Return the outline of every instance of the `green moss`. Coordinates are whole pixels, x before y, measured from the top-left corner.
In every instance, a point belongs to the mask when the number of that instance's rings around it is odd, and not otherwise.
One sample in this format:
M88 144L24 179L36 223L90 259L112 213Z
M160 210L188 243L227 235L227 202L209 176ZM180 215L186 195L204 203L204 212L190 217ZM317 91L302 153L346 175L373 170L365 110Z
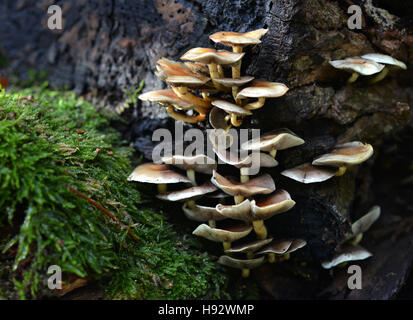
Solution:
M7 263L12 264L7 278L14 283L13 296L23 298L39 297L50 293L46 286L47 270L50 265L60 265L65 279L75 276L98 281L103 287L108 298L167 299L179 298L183 299L204 297L213 298L226 297L225 290L228 280L221 268L205 254L195 248L192 241L175 233L169 223L165 222L162 214L145 207L136 186L125 181L132 168L130 161L132 150L122 144L119 134L110 127L108 116L97 113L91 105L69 92L51 91L43 86L39 88L0 93L0 238L9 240L7 244L0 243L3 252L0 261L0 269L8 268ZM114 214L123 223L121 227L89 202L70 190L68 186L81 192L99 203ZM6 284L0 280L0 296L5 296ZM136 243L128 234L129 229L140 240Z

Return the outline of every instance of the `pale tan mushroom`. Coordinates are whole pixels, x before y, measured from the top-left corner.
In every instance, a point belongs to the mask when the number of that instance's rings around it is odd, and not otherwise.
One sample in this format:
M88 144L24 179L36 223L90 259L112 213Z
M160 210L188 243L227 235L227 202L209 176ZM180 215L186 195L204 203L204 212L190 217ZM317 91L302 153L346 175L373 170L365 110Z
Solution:
M224 100L214 100L213 102L212 100L212 105L218 108L223 110L227 113L229 114L230 120L232 125L235 126L240 126L242 123L242 118L246 116L252 115L252 112L241 107L237 105Z
M327 180L335 176L338 172L338 168L328 167L321 167L315 166L310 163L305 163L293 168L284 170L280 174L287 177L297 181L305 184L322 182Z
M200 186L194 186L186 189L164 193L157 195L157 198L167 201L185 201L187 202L191 200L197 199L208 193L211 193L217 190L217 187L208 181L204 184Z
M222 215L217 211L215 207L211 207L203 206L196 204L190 204L185 202L182 208L185 215L188 219L200 222L208 222L210 227L215 228L216 226L215 221L219 221L227 218Z
M370 54L365 54L361 56L362 58L374 61L381 64L384 64L385 66L379 74L378 74L372 79L370 81L371 84L383 80L387 75L389 71L389 66L400 68L404 70L408 69L407 68L406 64L401 61L394 58L388 55L381 54L377 53L368 53Z
M250 274L250 270L258 267L262 265L265 261L265 257L261 257L253 259L249 259L245 260L237 259L224 255L218 259L218 263L225 266L242 270L242 276L243 278L247 278Z
M276 260L276 256L283 256L283 259L278 261L287 260L289 259L291 253L305 246L308 243L304 240L300 239L292 239L288 240L278 240L271 243L258 252L257 254L268 254L268 261L273 264Z
M270 243L274 239L270 238L266 239L256 240L251 242L245 243L231 248L225 251L225 253L229 254L238 253L242 253L246 254L247 258L252 260L254 256L254 252L258 250L264 246Z
M330 65L337 69L340 69L352 72L352 76L346 81L349 83L355 82L358 78L360 74L363 75L370 75L375 74L381 72L384 67L385 66L374 61L357 57L348 58L341 60L337 60L329 61Z
M235 100L237 105L240 105L241 100L237 100L238 88L254 80L254 77L250 76L242 76L244 77L234 78L225 78L215 79L215 83L216 82L223 86L232 88L232 93L233 97Z
M372 254L367 250L360 246L354 245L350 245L348 246L344 246L339 253L334 256L331 260L323 262L321 266L325 269L330 269L334 267L345 263L351 261L355 261L364 260L372 256Z

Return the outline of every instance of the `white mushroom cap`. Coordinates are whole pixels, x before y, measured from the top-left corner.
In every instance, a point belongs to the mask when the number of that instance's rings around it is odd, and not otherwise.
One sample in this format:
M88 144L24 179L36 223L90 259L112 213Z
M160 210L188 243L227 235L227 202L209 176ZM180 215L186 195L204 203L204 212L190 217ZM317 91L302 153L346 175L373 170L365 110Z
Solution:
M170 105L180 107L178 108L185 110L194 108L194 104L180 98L170 89L165 89L167 90L152 91L141 94L139 97L140 100L147 101L155 102L165 106L169 106Z
M228 102L224 100L214 100L213 102L212 100L212 105L219 108L223 110L229 114L233 114L241 116L245 116L252 115L252 112L241 107L235 104Z
M175 166L183 170L191 169L197 172L208 174L212 174L213 170L216 170L217 164L215 160L208 157L202 154L197 154L199 155L191 156L176 155L169 157L163 157L161 162Z
M289 130L287 129L280 129L282 130L272 131L267 133L263 135L259 138L250 140L246 142L241 145L241 149L246 150L255 150L270 151L274 149L278 150L282 150L304 144L305 141Z
M401 61L394 58L388 55L381 54L377 53L368 53L370 54L365 54L361 56L362 58L374 61L378 63L397 66L405 70L407 68L406 64Z
M266 238L268 239L257 240L247 243L232 247L232 248L225 250L225 253L243 253L254 252L264 246L270 243L273 239L271 238Z
M247 236L252 230L252 226L238 226L225 229L212 228L206 224L200 224L193 232L193 234L207 239L211 241L220 242L232 242Z
M283 96L289 89L287 86L281 83L273 82L262 80L254 79L249 86L241 90L237 95L236 99L254 98L258 98L262 97L267 98L273 98Z
M243 77L235 78L218 78L214 79L214 81L226 87L231 87L235 86L237 87L242 86L254 80L254 77L250 76L241 76Z
M193 48L186 52L180 59L185 60L195 61L208 64L213 63L224 65L229 65L234 64L241 60L245 53L236 53L224 50L217 50L209 48Z
M167 201L186 201L194 199L201 197L206 194L209 193L213 192L217 190L217 187L212 184L213 183L208 182L200 186L196 186L181 190L169 192L157 195L157 198Z
M217 204L216 209L220 214L228 218L230 218L236 220L246 221L248 222L252 221L251 210L251 204L250 200L247 199L238 204L233 205L229 205Z
M349 71L356 72L362 75L371 75L380 72L385 67L383 65L371 60L355 57L353 58L347 58L343 60L334 60L329 62L334 68L341 69Z
M265 257L261 257L253 259L245 259L247 260L236 259L229 256L223 255L218 259L218 263L225 266L238 269L253 269L258 267L265 263Z
M362 260L366 259L372 256L372 254L367 250L361 247L362 246L346 246L342 248L341 252L336 255L331 259L333 260L327 261L322 263L322 267L325 269L330 269L344 262Z
M359 234L366 232L371 226L380 216L381 212L381 208L379 206L375 206L370 209L368 213L363 216L352 224L352 235L347 239L351 239Z
M312 163L314 165L323 165L339 167L347 165L354 165L359 164L365 161L372 156L373 152L373 147L369 144L364 144L358 141L350 142L344 144L338 145L329 153L321 156L315 159Z
M161 164L147 163L139 166L134 169L127 179L129 181L134 181L146 183L160 184L181 183L191 183L191 180L185 176L173 171L169 165Z
M245 33L229 32L223 31L215 33L209 36L210 39L216 43L221 43L227 46L245 46L250 45L257 44L261 43L260 38L267 33L268 29L259 29Z
M265 220L270 218L275 215L285 212L289 210L295 205L295 201L291 199L290 195L287 191L283 190L279 190L269 195L258 199L251 200L251 210L255 220Z
M257 254L264 254L273 253L278 255L282 255L290 253L295 251L305 246L308 243L304 240L300 239L288 239L286 240L277 240L271 243L258 252Z
M221 220L226 219L226 217L222 215L217 211L215 207L210 207L198 205L196 204L192 206L188 206L188 203L184 203L184 204L182 208L186 217L191 220L197 221L200 222L206 222L210 220L214 220L218 221Z
M252 196L258 194L269 194L275 190L275 186L274 181L270 175L266 174L260 176L252 179L244 183L231 181L222 176L215 171L214 171L211 179L212 183L225 192L233 196L240 195L247 197Z
M225 150L222 148L215 148L214 146L213 150L217 155L220 160L227 164L234 166L238 168L246 168L244 167L250 168L254 165L258 165L259 168L264 167L274 167L278 165L278 161L266 153L254 152L242 158L238 157L238 155L229 151Z
M310 163L306 163L296 167L282 171L280 174L287 177L302 183L308 184L309 183L315 183L325 181L335 176L338 170L337 168L325 167L320 167L314 166Z

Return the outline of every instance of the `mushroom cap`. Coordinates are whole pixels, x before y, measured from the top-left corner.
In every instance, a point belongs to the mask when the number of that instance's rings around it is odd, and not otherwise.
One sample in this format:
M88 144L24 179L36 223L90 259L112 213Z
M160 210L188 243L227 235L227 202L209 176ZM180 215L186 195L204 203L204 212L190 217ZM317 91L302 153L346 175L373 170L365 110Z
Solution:
M278 161L266 153L254 152L242 158L238 157L238 155L223 148L216 148L212 148L220 160L227 164L234 166L238 168L250 168L254 165L259 165L259 168L264 167L274 167L278 165Z
M157 198L167 201L186 201L194 199L201 197L205 194L213 192L217 190L217 188L213 184L208 181L204 184L200 186L194 186L186 189L175 191L165 193L157 195Z
M202 154L197 154L199 155L191 156L176 155L169 157L163 157L161 162L175 166L183 170L191 169L197 172L208 174L212 174L213 170L216 170L217 164L215 160L208 157Z
M228 126L227 120L225 120L225 118L227 115L227 113L223 110L217 107L213 107L210 112L209 115L209 121L211 125L214 129L221 129L225 130Z
M295 201L291 199L290 195L287 191L283 190L279 190L267 196L257 199L251 200L251 210L255 219L258 220L265 220L270 218L275 215L285 212L289 210L295 205Z
M191 71L195 73L199 73L205 76L209 77L209 70L207 64L202 63L198 62L184 62L184 65L188 67Z
M249 222L253 221L251 214L251 204L250 200L247 199L238 204L233 205L229 205L217 204L216 209L220 214L228 218Z
M243 77L235 78L218 78L214 79L214 81L226 87L231 87L235 86L238 87L246 84L254 80L254 77L250 76L241 76Z
M184 54L181 58L183 60L187 60L199 62L207 64L213 63L223 65L229 65L234 64L241 60L245 53L236 53L224 50L217 50L209 48L198 48L200 47L191 49Z
M222 149L222 148L226 149L230 147L233 143L234 141L234 137L230 134L229 134L222 129L210 129L212 130L207 130L208 132L208 137L213 146L213 148ZM215 108L219 110L221 109Z
M376 205L370 209L368 213L363 216L352 224L352 235L348 238L350 239L358 235L359 234L366 232L371 226L380 216L381 212L381 208L380 207Z
M221 220L226 219L226 217L222 215L213 207L201 206L196 204L193 206L188 206L188 203L184 203L182 207L183 210L185 215L188 219L200 222L205 222L211 220L217 220L217 221Z
M191 183L191 180L185 176L172 170L170 166L165 164L146 163L138 166L132 172L127 179L129 181L134 181L146 183L160 184L181 183Z
M374 61L378 63L392 65L397 66L405 70L407 69L407 67L405 63L392 57L391 56L377 53L369 53L361 56L362 58Z
M182 99L175 94L172 89L167 89L165 90L151 91L140 95L138 99L145 101L155 102L165 106L169 106L170 105L180 107L178 108L185 110L194 108L194 104Z
M350 245L348 246L344 246L341 251L341 252L334 256L330 261L326 261L322 263L322 267L325 269L330 269L344 262L362 260L366 259L372 256L372 254L367 250L360 246L356 245Z
M273 98L282 96L290 89L284 84L275 82L271 82L263 80L254 79L249 86L241 90L237 95L236 99L254 98L258 98L262 97L269 98Z
M239 182L231 181L222 176L215 171L214 171L211 179L212 183L225 192L233 196L240 195L247 197L252 196L258 194L269 194L275 190L275 186L274 181L269 174L265 174L255 178L243 183Z
M383 65L371 60L355 57L353 58L348 58L341 60L334 60L329 62L334 68L347 70L348 71L356 72L362 75L371 75L380 72L385 67Z
M196 86L200 86L204 84L211 79L199 73L195 73L187 66L183 63L174 61L164 58L157 61L157 68L158 72L156 74L163 80L172 85L177 86L189 86L187 87Z
M305 163L293 168L282 171L280 174L287 177L302 183L308 184L309 183L315 183L324 181L334 177L338 170L337 168L327 167L320 167L314 166L310 163Z
M358 141L353 141L355 142L350 142L339 145L336 146L330 153L322 155L316 158L312 163L314 165L326 165L330 166L339 167L346 165L354 165L359 164L365 161L372 156L373 152L373 147L369 144L364 144Z
M278 150L282 150L304 144L305 141L289 130L287 129L280 129L282 130L272 131L267 133L263 135L259 138L250 140L246 142L241 145L241 149L246 150L255 150L270 151L274 149Z
M252 230L252 226L236 226L224 229L212 228L206 224L200 224L193 232L193 234L207 239L211 241L220 242L232 242L244 237L248 235Z
M242 259L236 259L226 255L222 255L218 260L218 263L225 266L238 269L253 269L258 267L265 263L265 257L261 257L252 259L240 260Z
M252 112L241 107L237 105L224 100L215 100L211 102L213 106L214 106L223 110L229 114L233 114L241 116L245 116L252 115Z
M276 254L281 255L287 254L295 251L305 246L307 242L305 240L299 239L290 239L282 240L284 239L280 240L277 240L271 243L258 252L257 254L265 254L272 253Z
M268 29L259 29L245 33L229 32L223 31L215 33L209 36L212 41L216 43L220 43L227 46L239 46L243 47L249 45L257 44L261 43L260 38L267 33Z
M266 239L258 240L240 245L232 247L232 248L225 250L225 253L241 253L254 252L264 246L270 243L273 239L272 238L268 238Z

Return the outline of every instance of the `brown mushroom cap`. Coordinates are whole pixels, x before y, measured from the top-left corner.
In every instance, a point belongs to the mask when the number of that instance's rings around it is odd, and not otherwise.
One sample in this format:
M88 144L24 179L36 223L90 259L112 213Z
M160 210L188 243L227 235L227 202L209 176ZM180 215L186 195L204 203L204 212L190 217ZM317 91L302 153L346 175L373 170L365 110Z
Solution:
M258 267L262 265L265 261L265 257L261 257L253 259L242 260L240 259L236 259L229 256L223 255L218 259L218 263L225 266L238 269L253 269Z
M277 240L271 243L258 252L257 254L265 254L272 253L280 255L287 254L295 251L305 246L307 242L305 240L299 239L289 239L285 240Z
M337 172L337 168L325 167L318 167L313 165L309 163L305 163L301 165L290 169L282 171L280 174L287 177L302 183L308 184L309 183L315 183L324 181L334 177Z
M260 97L269 98L273 98L282 96L289 90L287 86L281 83L273 82L262 80L254 79L249 86L241 90L237 95L236 99L255 98L262 98Z
M164 106L170 106L168 105L176 106L181 109L186 110L194 108L194 104L180 98L170 89L165 89L167 90L152 91L144 93L139 96L139 99L145 101L149 101L158 103Z
M254 77L250 76L241 76L243 77L235 78L222 78L214 79L214 81L226 87L231 87L235 86L237 87L242 86L254 80Z
M390 65L393 65L401 68L402 69L406 70L407 68L406 64L401 61L394 58L388 55L381 54L377 53L368 53L370 54L365 54L361 56L362 58L374 61L378 63Z
M241 107L237 105L224 100L214 100L213 102L212 100L212 105L219 108L223 110L229 114L233 114L241 116L245 116L252 115L252 112Z
M334 256L330 261L326 261L322 263L322 267L325 269L330 269L344 262L362 260L366 259L372 256L372 254L367 250L360 246L356 245L347 245L349 246L344 246L341 251L341 252Z
M251 203L251 210L253 215L256 220L264 220L268 219L277 214L283 213L291 209L295 205L295 201L292 200L290 195L287 191L283 190L279 190L267 196L252 200Z
M157 198L167 201L186 201L194 199L201 197L205 194L213 192L217 190L217 186L216 188L212 183L208 182L206 182L206 183L200 186L196 186L189 188L181 190L169 192L157 195Z
M245 197L249 197L258 194L269 194L275 190L275 186L274 181L270 175L266 174L260 176L243 183L239 182L231 181L222 176L215 171L214 171L211 179L212 183L225 192L233 196L240 195Z
M267 33L268 29L259 29L245 33L229 32L223 31L215 33L209 36L210 39L216 43L220 43L227 46L234 46L234 45L243 47L249 45L257 44L261 43L260 38Z
M196 86L194 87L203 85L211 79L199 73L195 73L188 67L183 63L174 61L164 58L157 61L157 75L163 80L172 85L179 86L189 86L187 87Z
M188 203L184 203L183 207L182 208L186 217L191 220L197 221L200 222L206 222L210 220L215 220L217 221L221 220L226 219L226 217L220 214L216 209L217 208L211 207L201 206L196 204L192 206L189 206Z
M208 174L212 174L213 170L216 170L217 164L215 160L210 158L202 154L198 154L200 155L190 156L176 155L169 157L163 157L161 162L175 166L183 170L191 169L197 172Z
M250 212L251 212L251 204L250 200L247 199L238 204L233 205L229 205L217 204L216 209L220 214L228 218L249 222L253 220L252 219Z
M300 145L304 143L304 140L300 138L295 134L287 129L280 129L282 130L272 131L265 134L259 138L250 140L242 144L241 147L244 150L255 150L270 151L274 149L278 150L282 150Z
M355 57L353 58L347 58L343 60L339 60L329 61L329 62L334 68L341 69L349 71L356 72L362 75L371 75L380 72L385 67L383 65L371 60Z
M353 141L355 142L350 142L336 146L333 151L327 154L322 155L314 160L312 163L314 165L324 165L338 167L350 165L355 165L365 161L372 156L373 152L373 147L369 144L364 144L358 141Z
M129 181L134 181L146 183L160 184L181 183L191 183L191 180L185 176L173 171L169 165L163 164L146 163L138 166L132 172L127 179Z
M224 229L212 228L206 224L200 224L193 232L193 234L207 239L211 241L220 242L232 242L247 236L252 230L252 226L236 226Z
M195 61L207 64L213 63L223 65L231 65L236 63L241 60L245 53L236 53L224 50L217 50L209 48L193 48L186 52L180 59L185 60Z
M225 118L228 114L223 110L217 107L213 107L210 112L209 115L209 121L211 125L214 129L221 129L225 130L228 126L227 120Z
M266 239L258 240L240 245L232 247L232 248L225 250L225 253L241 253L254 252L264 246L270 243L273 239L272 238L268 238Z

